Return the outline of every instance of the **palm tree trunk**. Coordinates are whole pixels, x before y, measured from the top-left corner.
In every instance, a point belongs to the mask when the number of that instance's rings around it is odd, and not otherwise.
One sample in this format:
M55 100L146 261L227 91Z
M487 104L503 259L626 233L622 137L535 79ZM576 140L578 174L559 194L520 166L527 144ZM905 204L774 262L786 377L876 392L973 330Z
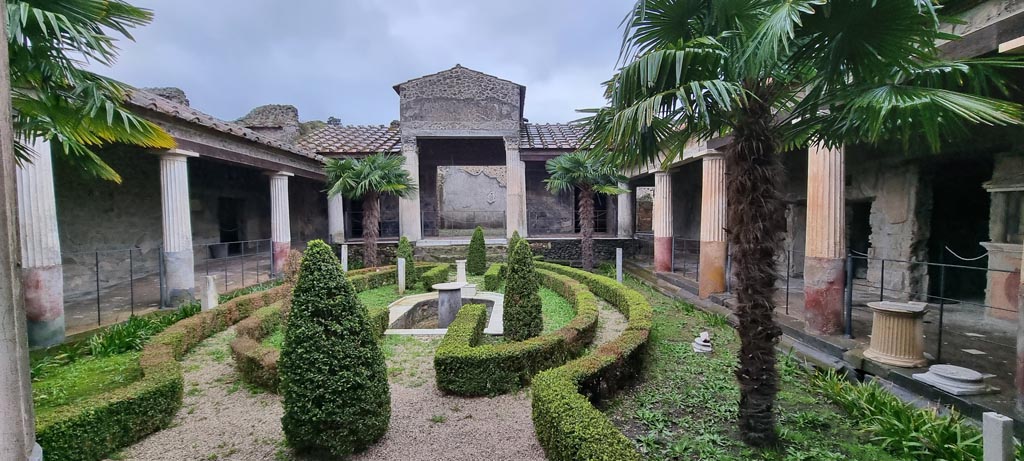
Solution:
M379 203L379 194L375 192L369 192L364 196L363 207L363 217L362 222L363 228L364 250L364 261L365 267L377 267L379 264L378 247L380 210Z
M750 89L757 99L739 115L731 144L726 147L726 170L728 174L728 226L736 286L738 331L741 341L739 364L736 374L741 393L739 408L739 428L744 442L755 447L769 447L778 444L774 407L778 386L775 349L781 330L775 322L773 297L777 278L776 259L785 229L784 208L779 191L782 171L777 151L778 145L771 130L772 112L766 101L771 101L771 90L758 86Z
M580 221L581 249L581 254L583 269L588 271L592 270L594 265L593 242L594 220L594 200L592 188L589 186L580 186L578 194Z

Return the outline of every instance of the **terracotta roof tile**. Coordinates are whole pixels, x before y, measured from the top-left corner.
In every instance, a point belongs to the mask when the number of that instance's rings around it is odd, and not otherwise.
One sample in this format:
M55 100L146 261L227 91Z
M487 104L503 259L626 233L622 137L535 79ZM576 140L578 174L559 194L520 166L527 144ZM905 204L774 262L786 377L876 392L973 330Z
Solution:
M239 137L261 144L307 157L321 162L325 159L314 152L301 147L282 142L271 136L261 134L237 124L221 120L190 107L185 106L143 90L131 89L128 93L128 104L160 113L231 135Z
M527 123L522 125L520 133L520 149L578 149L586 129L584 125L571 123L567 124L539 124Z
M391 125L367 125L325 126L310 133L297 143L300 147L323 154L347 154L389 152L401 152L400 131L397 124ZM521 149L545 149L574 150L580 147L580 140L585 131L585 126L578 124L535 124L527 123L521 127L519 145Z

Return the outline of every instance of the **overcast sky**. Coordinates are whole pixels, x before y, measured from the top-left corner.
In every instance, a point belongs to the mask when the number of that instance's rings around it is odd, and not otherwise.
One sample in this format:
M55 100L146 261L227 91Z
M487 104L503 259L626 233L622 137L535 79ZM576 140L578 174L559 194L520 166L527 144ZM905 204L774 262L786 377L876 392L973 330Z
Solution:
M398 117L398 99L391 86L412 78L450 68L457 63L527 86L525 115L532 122L565 122L581 117L574 110L601 105L601 84L614 70L621 34L619 23L634 0L291 0L136 0L132 3L154 10L154 23L135 32L136 42L123 42L121 57L113 68L97 70L134 86L176 86L186 91L192 106L222 119L235 120L257 105L276 103L297 105L302 121L337 116L346 124L385 124Z

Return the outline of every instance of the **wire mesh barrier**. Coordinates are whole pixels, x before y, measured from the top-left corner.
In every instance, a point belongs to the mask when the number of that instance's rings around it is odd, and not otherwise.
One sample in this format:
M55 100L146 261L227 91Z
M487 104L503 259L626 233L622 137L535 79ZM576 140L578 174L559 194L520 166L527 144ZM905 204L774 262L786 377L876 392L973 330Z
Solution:
M381 213L378 222L379 238L400 238L400 221L397 213ZM364 212L360 211L345 211L346 235L346 239L359 239L363 238L364 227L363 222Z
M471 236L477 226L483 229L485 236L496 237L506 237L506 211L472 210L447 210L445 211L423 211L421 215L421 223L424 236L433 237L466 237Z
M121 322L133 315L139 315L167 306L167 293L162 246L148 248L138 247L62 253L64 280L64 302L66 333L72 334L99 326ZM197 290L205 285L203 277L209 275L215 277L219 293L223 293L270 280L273 255L271 241L267 239L220 243L198 244L193 247L195 282Z
M570 210L558 209L554 210L537 210L529 211L527 217L528 230L531 236L577 236L581 229L579 217ZM594 235L609 235L613 230L611 219L615 218L605 210L594 210Z
M634 258L639 261L646 262L649 264L653 264L654 254L654 238L653 233L637 233L633 235L637 243L637 249Z
M693 280L699 280L700 241L699 240L674 237L672 243L672 272L680 274L685 278L689 278Z

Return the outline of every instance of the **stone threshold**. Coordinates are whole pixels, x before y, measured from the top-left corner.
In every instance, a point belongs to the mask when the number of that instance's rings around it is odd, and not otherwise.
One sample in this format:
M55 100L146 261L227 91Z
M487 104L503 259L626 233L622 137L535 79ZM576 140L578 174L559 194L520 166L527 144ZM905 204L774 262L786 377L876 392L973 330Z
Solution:
M1024 421L1015 409L1015 401L995 395L971 396L955 396L911 378L913 374L925 372L928 368L898 368L876 362L863 356L863 349L855 346L855 341L839 336L822 336L810 334L804 331L802 322L779 315L776 320L784 333L776 350L782 354L791 354L821 369L830 368L858 381L880 380L890 387L895 387L894 393L907 401L908 396L954 407L962 415L979 422L983 412L997 412L1013 419L1015 437L1024 438ZM712 295L707 300L697 297L697 284L662 277L631 262L625 262L624 271L646 282L660 293L668 297L685 301L704 311L724 315L732 327L737 328L738 319L727 305L731 295L727 293ZM912 400L908 403L919 404Z

